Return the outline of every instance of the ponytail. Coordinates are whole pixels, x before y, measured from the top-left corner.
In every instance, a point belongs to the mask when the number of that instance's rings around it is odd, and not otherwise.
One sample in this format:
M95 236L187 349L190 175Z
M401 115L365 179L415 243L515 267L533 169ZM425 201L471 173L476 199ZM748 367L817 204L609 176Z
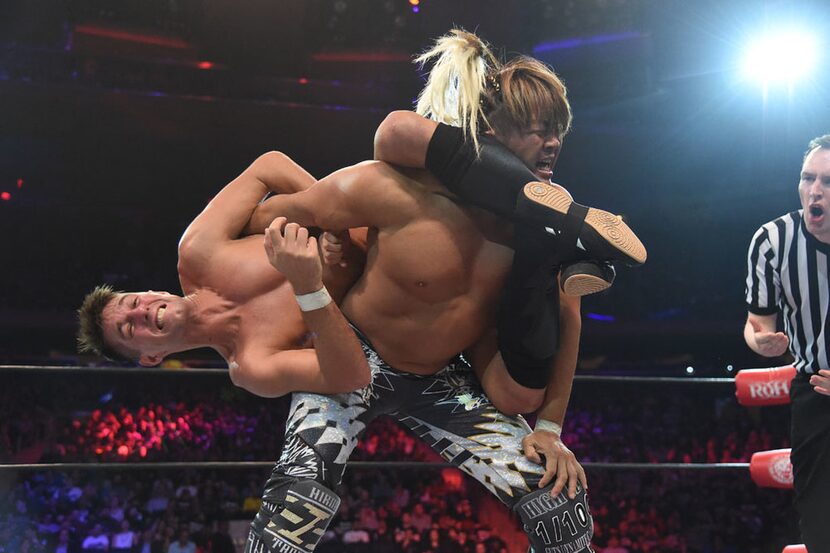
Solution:
M494 82L493 76L501 65L485 43L475 35L455 28L449 33L437 39L433 47L414 60L422 67L428 62L434 60L426 85L419 95L416 110L418 114L446 124L462 128L465 136L471 135L477 152L479 149L478 135L479 125L483 122L489 129L489 124L482 108L482 100L486 95L489 80Z

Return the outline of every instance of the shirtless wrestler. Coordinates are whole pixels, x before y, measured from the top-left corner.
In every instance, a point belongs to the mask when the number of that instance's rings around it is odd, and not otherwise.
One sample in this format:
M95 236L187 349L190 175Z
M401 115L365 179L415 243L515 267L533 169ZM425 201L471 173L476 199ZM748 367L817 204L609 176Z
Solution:
M521 515L533 545L542 552L544 543L573 544L578 552L589 546L591 525L584 493L584 473L572 454L554 434L540 439L515 413L532 411L541 405L540 416L562 421L569 396L579 338L578 303L571 323L560 326L561 344L553 360L546 395L533 404L502 389L490 375L506 374L492 368L503 363L497 352L495 319L499 296L512 263L511 227L489 212L456 202L427 171L399 171L382 162L366 162L334 173L303 192L272 197L254 211L247 232L260 232L276 217L337 232L356 227L369 226L367 257L364 272L341 303L341 309L358 332L374 376L367 390L332 396L294 393L282 455L266 486L262 507L252 527L246 551L312 550L340 500L333 492L362 430L378 414L389 414L420 436L442 456L478 480ZM549 526L563 517L574 523L572 532ZM456 355L464 351L485 389L486 396L468 365ZM538 453L545 454L547 470L524 456L524 452L538 461ZM554 487L560 490L568 483L568 493L550 497Z
M346 267L322 267L318 256L316 239L295 224L277 225L271 254L278 262L276 271L263 250L263 236L240 236L254 209L268 191L288 194L306 189L316 180L282 153L270 152L260 157L238 177L224 187L187 228L180 241L178 269L183 297L163 292L115 292L109 287L98 287L86 297L80 310L79 347L117 360L136 359L144 366L157 365L168 354L201 347L212 347L228 361L230 377L235 384L263 397L277 397L296 390L330 393L351 391L367 385L371 377L362 349L336 304L318 300L326 288L337 301L353 282L363 263L356 259ZM297 303L307 294L312 294L308 311L301 311Z

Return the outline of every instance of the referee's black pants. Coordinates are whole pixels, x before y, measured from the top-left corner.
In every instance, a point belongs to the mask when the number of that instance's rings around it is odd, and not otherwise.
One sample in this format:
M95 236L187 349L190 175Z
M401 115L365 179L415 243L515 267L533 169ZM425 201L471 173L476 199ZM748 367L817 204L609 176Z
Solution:
M798 375L793 381L791 389L792 406L791 429L792 452L791 457L794 473L795 504L800 517L800 526L802 537L809 553L830 553L830 397L817 393L809 383L809 375Z

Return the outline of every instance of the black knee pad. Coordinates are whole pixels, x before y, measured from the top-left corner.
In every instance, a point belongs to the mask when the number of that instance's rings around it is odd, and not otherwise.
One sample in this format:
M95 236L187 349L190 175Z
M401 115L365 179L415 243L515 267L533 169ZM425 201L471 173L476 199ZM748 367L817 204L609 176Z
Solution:
M288 477L276 478L272 475L260 509L252 523L244 553L307 553L314 550L341 504L339 496L319 482Z
M547 388L550 378L553 357L541 358L534 357L526 354L512 343L499 338L499 349L507 371L515 382L527 388L538 389Z
M593 522L589 509L585 490L579 485L575 499L569 499L564 491L554 498L550 496L551 484L543 489L537 490L521 498L513 508L520 518L534 553L594 553L590 543L593 535Z
M465 136L461 128L439 123L428 147L425 165L445 186L465 200L507 218L513 218L517 200L525 184L539 179L508 148L492 137L484 135L479 137L481 148L480 154L476 152L472 139Z

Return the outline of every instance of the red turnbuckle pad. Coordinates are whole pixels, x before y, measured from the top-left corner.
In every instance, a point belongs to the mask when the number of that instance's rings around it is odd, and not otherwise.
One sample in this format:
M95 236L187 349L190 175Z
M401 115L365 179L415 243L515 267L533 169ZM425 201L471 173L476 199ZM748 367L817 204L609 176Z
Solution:
M750 461L750 472L752 480L757 486L765 488L793 489L793 475L792 466L790 460L790 449L780 449L758 452L753 454Z
M795 376L796 371L793 366L758 369L743 369L735 376L736 396L739 403L744 406L767 406L788 404L790 400L789 394L791 382Z
M797 545L789 545L785 547L782 551L782 553L808 553L806 547L802 543Z

